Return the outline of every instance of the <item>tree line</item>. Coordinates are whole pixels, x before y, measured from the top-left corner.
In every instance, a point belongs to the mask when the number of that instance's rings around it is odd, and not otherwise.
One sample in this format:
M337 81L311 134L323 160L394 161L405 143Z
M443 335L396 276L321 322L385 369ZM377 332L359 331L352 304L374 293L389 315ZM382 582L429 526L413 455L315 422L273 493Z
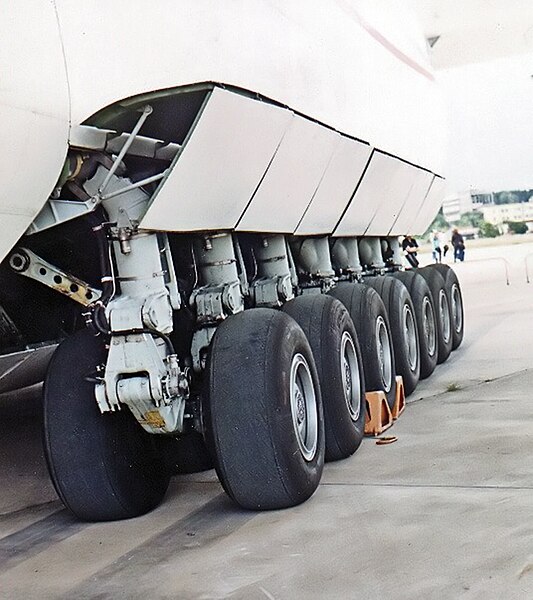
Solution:
M458 222L454 223L452 227L463 228L476 228L480 237L492 238L497 237L501 234L499 229L494 225L484 220L482 212L477 211L473 211L462 214ZM433 221L423 236L425 238L429 236L433 230L442 231L448 231L452 226L446 219L441 208ZM528 227L526 223L522 221L507 221L506 224L508 228L509 232L516 234L524 234L528 232Z
M494 203L497 205L515 203L528 202L533 195L533 188L528 190L517 190L509 191L493 192Z

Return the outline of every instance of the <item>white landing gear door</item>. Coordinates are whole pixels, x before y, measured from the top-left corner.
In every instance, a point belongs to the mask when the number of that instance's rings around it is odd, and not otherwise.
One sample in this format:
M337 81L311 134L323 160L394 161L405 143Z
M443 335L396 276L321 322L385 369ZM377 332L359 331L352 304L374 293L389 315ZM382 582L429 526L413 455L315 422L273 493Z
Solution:
M285 109L220 89L216 87L211 94L204 109L179 154L168 178L164 180L152 199L151 204L141 223L141 228L168 231L222 230L234 229L265 173L293 117L293 113Z

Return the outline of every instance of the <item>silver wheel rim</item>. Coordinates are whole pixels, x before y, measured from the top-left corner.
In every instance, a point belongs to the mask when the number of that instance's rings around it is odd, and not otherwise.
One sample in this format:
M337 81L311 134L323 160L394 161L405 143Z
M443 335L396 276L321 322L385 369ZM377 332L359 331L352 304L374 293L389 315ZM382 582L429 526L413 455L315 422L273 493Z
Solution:
M451 334L451 327L449 307L448 300L444 291L441 289L439 293L439 312L442 328L442 336L445 343L449 342Z
M408 304L404 304L403 311L403 328L406 350L407 348L407 354L409 367L412 372L415 372L418 365L418 349L416 328L414 318L410 307Z
M423 302L423 318L424 338L426 341L427 351L429 356L433 356L436 351L436 336L434 312L430 299L425 295Z
M375 329L377 345L377 356L380 372L380 376L383 390L387 393L391 390L392 384L392 370L391 345L386 324L382 316L379 316L376 321L376 329Z
M341 377L345 401L352 421L356 422L360 416L361 406L360 373L354 343L352 337L349 332L345 331L342 336L341 343Z
M463 314L461 298L460 293L458 286L454 283L451 290L452 311L454 323L455 331L459 334L462 328L463 318Z
M315 455L318 445L318 416L315 390L309 366L304 356L298 353L292 359L290 375L290 398L292 421L301 453L306 461L311 461Z

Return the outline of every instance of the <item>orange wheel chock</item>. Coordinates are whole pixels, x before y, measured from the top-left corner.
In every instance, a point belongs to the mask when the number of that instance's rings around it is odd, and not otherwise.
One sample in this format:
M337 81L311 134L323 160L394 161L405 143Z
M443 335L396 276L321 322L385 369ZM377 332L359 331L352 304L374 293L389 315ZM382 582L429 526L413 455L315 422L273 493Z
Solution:
M405 401L405 391L402 376L396 376L396 390L395 401L391 411L393 420L397 419L405 409L406 402Z
M366 403L366 416L364 433L368 435L379 435L391 426L393 422L392 414L388 405L386 397L383 391L373 391L365 393Z
M402 376L396 376L396 392L395 401L391 410L388 405L384 391L376 391L366 392L365 396L366 402L366 415L364 433L367 435L371 435L375 436L379 435L389 428L397 418L401 415L405 408L405 393Z

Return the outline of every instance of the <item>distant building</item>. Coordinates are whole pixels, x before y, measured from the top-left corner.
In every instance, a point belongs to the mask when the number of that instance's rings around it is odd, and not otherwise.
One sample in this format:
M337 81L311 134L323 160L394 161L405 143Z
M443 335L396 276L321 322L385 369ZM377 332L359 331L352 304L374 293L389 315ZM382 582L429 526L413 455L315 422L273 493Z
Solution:
M533 223L533 202L531 198L528 202L484 206L482 209L484 220L496 226L502 226L506 221L517 222L526 222L531 230Z
M444 218L450 223L458 222L462 214L473 211L473 204L471 195L467 191L466 193L448 197L444 201L442 207Z
M494 192L483 192L475 190L471 190L470 194L472 199L473 209L475 210L487 206L494 205Z
M454 223L458 222L463 214L481 209L494 204L494 194L491 192L486 192L473 189L472 190L446 198L443 203L443 215L449 223Z

